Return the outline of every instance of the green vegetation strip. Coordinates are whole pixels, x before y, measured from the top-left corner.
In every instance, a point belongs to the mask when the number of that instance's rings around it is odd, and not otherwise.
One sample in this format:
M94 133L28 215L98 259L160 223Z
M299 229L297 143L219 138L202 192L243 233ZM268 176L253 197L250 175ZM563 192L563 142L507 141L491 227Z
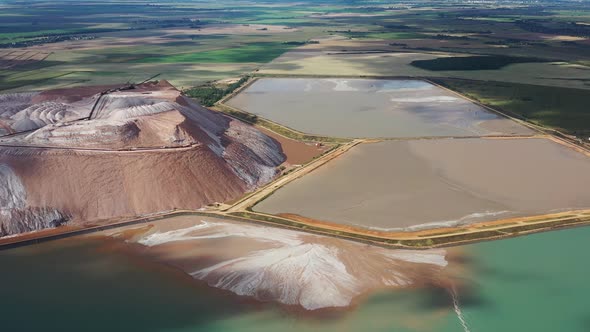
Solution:
M511 64L541 62L547 62L545 60L529 57L519 57L509 56L496 55L492 56L477 56L455 57L443 57L427 60L415 60L411 62L411 65L418 68L433 71L459 71L482 70L497 70Z
M233 92L243 84L248 81L249 77L245 76L235 83L229 84L226 88L222 88L209 84L197 87L192 88L184 91L183 93L189 97L196 99L203 105L207 107L213 106L216 102L220 100L225 96Z
M445 78L431 78L432 81L445 87L458 92L489 106L511 115L522 118L535 124L563 131L587 139L590 135L590 113L588 109L589 91L584 89L565 88L514 83L490 81L469 80Z
M147 57L133 61L140 63L267 63L294 47L295 46L280 42L259 42L257 43L252 43L241 46L217 50L213 50L198 52L185 53L151 57Z

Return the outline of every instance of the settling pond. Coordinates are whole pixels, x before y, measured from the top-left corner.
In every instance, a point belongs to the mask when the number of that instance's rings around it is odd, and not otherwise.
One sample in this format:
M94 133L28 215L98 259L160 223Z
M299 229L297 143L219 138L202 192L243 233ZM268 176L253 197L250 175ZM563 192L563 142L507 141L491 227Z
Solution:
M570 210L590 208L590 192L586 186L590 181L590 157L547 139L539 138L491 139L474 138L395 141L362 144L311 173L288 184L254 207L256 211L274 214L289 213L323 221L382 230L406 230L445 226Z
M418 80L335 79L281 78L267 78L258 80L226 103L231 106L255 114L291 128L310 134L338 137L363 137L367 138L388 137L473 136L490 135L526 135L533 134L531 130L512 121L489 112L474 103L424 81Z
M589 302L590 286L586 277L590 274L590 264L586 264L590 243L590 227L586 227L482 243L452 249L462 252L464 271L456 278L471 287L457 291L457 303L453 303L449 294L423 288L377 292L363 299L355 306L343 311L330 311L316 314L284 307L272 302L263 303L208 286L165 264L160 264L129 251L125 245L114 245L101 239L75 238L0 252L0 264L2 268L0 293L3 329L7 331L118 331L158 332L205 331L209 332L254 331L324 331L347 332L359 331L440 332L475 331L479 332L520 331L554 332L558 331L581 332L590 330ZM289 274L290 270L277 270L276 274ZM224 249L223 243L217 243L218 252Z

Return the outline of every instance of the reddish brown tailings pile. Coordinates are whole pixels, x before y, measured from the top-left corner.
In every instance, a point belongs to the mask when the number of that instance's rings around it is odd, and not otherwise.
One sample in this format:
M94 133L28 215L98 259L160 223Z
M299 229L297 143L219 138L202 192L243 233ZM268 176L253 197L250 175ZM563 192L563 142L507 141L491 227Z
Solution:
M173 209L196 209L210 203L231 200L252 189L271 180L276 175L276 168L285 158L278 143L253 127L211 111L181 96L180 92L165 82L142 84L135 89L117 92L103 96L91 120L61 121L46 124L31 133L2 139L3 142L23 147L0 147L0 169L4 170L6 182L19 182L22 188L18 208L12 202L17 192L13 190L0 191L0 225L4 235L54 226L69 218L74 222L89 222L105 219L144 214ZM10 211L32 209L50 217L43 217L44 223L33 222L33 218L18 216ZM96 100L97 95L74 98L79 103ZM54 94L44 93L66 101L71 99ZM67 89L59 92L67 95Z

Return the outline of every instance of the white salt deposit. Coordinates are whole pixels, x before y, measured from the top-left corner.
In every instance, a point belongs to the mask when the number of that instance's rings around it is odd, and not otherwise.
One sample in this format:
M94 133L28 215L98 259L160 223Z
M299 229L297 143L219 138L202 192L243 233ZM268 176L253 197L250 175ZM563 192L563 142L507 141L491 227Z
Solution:
M414 268L408 269L403 267L413 266L442 268L447 265L444 250L413 251L409 250L390 250L337 239L328 240L324 237L283 229L247 224L239 224L221 221L204 220L185 228L168 231L155 231L140 238L137 242L145 246L156 247L170 243L212 241L235 239L263 244L263 249L240 250L235 254L227 253L221 246L218 258L208 256L208 265L193 271L187 271L195 278L206 281L211 286L232 291L237 295L250 296L263 300L271 300L290 305L299 305L306 309L311 310L329 307L342 307L350 305L354 298L374 288L391 287L406 287L425 277ZM216 247L215 242L208 244Z

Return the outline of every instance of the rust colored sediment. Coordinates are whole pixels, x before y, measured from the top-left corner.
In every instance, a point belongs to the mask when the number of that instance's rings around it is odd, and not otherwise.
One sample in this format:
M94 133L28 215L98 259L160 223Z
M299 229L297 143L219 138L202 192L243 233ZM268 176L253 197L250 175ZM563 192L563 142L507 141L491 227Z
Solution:
M293 165L304 164L325 152L327 148L325 146L321 147L288 138L262 127L258 126L256 128L268 136L273 138L281 144L283 151L287 158L286 163Z

